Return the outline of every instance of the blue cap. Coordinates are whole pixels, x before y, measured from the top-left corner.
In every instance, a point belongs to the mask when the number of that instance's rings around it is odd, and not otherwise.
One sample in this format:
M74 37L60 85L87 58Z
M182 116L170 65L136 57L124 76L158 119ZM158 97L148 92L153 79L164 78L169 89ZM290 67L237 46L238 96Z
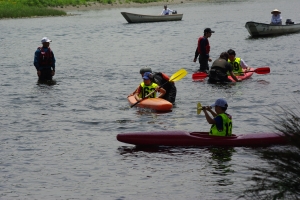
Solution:
M149 80L152 74L149 72L145 72L143 78L143 79L148 80Z
M212 107L219 106L225 108L229 107L228 106L228 105L225 99L219 98L221 99L217 99L215 103L210 106Z

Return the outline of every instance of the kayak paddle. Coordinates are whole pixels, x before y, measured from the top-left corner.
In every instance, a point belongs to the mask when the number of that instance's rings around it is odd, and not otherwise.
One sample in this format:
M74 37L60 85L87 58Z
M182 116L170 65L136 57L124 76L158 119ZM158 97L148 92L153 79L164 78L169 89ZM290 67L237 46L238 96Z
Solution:
M258 74L265 74L270 73L270 68L268 67L263 67L259 68L256 68L256 69L252 71L247 71L243 73L251 72L254 72ZM203 79L209 76L208 75L208 74L204 72L197 72L199 73L194 73L192 76L193 79Z
M201 103L199 101L197 104L197 114L199 115L201 113L202 107Z
M168 82L165 83L158 87L160 88L164 85L169 82L175 82L182 79L182 78L186 76L188 72L184 69L183 68L179 70L170 77ZM155 92L157 91L155 90L153 91L143 98L132 105L131 104L131 108L133 107L143 100L147 98Z

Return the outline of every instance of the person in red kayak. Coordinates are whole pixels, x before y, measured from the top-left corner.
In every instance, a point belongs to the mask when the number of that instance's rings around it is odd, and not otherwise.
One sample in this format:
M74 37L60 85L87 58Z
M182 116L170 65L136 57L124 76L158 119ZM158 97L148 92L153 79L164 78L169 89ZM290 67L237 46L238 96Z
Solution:
M150 71L143 74L143 81L139 86L136 91L134 97L135 95L136 100L139 101L141 100L151 93L153 93L147 98L156 98L156 94L158 92L160 93L158 97L157 98L161 98L165 95L166 91L162 88L157 85L156 83L152 82L150 77L151 75ZM156 92L153 92L154 91Z
M169 82L169 77L165 74L161 72L152 72L152 69L149 67L144 67L140 69L140 73L142 77L143 77L146 72L150 72L151 73L150 77L151 81L157 84L163 88L166 92L164 96L162 98L168 101L173 104L174 104L176 99L177 89L174 82ZM130 96L134 95L137 91L137 88L133 93L128 96Z
M221 98L217 99L215 103L210 106L206 106L201 108L203 109L207 122L212 125L209 134L209 135L220 136L231 136L232 134L232 117L228 114L226 112L228 105L225 99ZM212 109L212 107L215 107L215 113ZM208 114L211 113L212 117Z
M233 72L236 74L243 74L243 69L247 70L245 71L250 71L250 67L248 66L244 60L238 57L236 57L236 54L234 50L233 49L229 49L227 52L229 55L228 61L232 66L233 68Z

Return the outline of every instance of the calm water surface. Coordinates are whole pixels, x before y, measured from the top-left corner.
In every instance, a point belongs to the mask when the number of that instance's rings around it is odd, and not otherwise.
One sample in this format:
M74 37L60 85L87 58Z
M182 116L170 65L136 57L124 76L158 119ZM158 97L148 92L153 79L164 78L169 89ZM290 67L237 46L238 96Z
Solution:
M246 180L255 173L248 170L248 166L262 166L269 167L266 161L260 159L255 148L235 148L222 150L217 148L165 148L141 150L116 141L116 135L121 132L168 130L204 131L210 128L203 114L196 115L196 103L200 102L204 105L209 105L222 96L229 102L229 113L233 115L235 134L273 131L263 115L273 116L272 109L278 106L293 106L300 95L299 82L300 69L299 46L300 34L254 39L250 37L244 26L247 21L269 22L271 17L270 13L275 7L282 11L283 20L290 18L298 24L300 20L299 9L300 1L292 0L288 2L277 0L253 0L247 1L214 1L210 3L188 3L168 6L184 14L182 21L160 23L128 24L119 12L123 11L148 14L161 13L162 6L77 12L71 12L76 16L24 19L0 20L1 89L0 158L0 199L243 199L243 192L254 183ZM211 55L215 60L222 51L232 48L252 67L270 66L272 72L267 75L254 74L251 79L228 87L213 86L203 82L192 82L191 75L200 65L192 62L198 38L207 26L216 31L210 39L211 47ZM186 77L176 83L178 91L176 105L172 112L161 114L129 108L126 97L132 92L141 81L139 69L144 66L149 66L155 71L161 71L171 75L181 68L185 68L189 73ZM53 40L51 45L57 60L55 85L37 84L36 72L33 63L34 52L40 44L40 39L45 36Z

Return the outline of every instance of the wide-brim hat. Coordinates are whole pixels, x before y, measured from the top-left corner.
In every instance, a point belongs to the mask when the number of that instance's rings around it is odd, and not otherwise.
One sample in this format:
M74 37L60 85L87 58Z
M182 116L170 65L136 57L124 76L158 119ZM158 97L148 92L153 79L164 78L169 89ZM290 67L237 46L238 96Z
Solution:
M278 9L274 9L271 13L271 14L278 13L280 14L281 13Z

